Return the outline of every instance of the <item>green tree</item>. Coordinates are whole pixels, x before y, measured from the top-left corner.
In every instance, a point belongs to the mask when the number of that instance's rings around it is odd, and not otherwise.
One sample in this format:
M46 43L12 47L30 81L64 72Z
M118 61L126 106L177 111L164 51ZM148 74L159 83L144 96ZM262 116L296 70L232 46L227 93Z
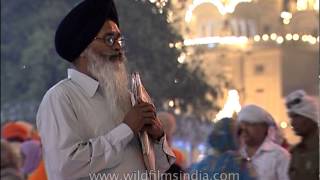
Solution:
M68 64L60 60L54 50L53 41L54 29L56 28L58 21L63 15L69 7L66 3L62 2L36 0L31 3L23 0L14 0L12 1L1 1L1 79L1 119L5 118L16 119L34 119L37 107L43 95L47 89L59 80L66 76L65 70Z

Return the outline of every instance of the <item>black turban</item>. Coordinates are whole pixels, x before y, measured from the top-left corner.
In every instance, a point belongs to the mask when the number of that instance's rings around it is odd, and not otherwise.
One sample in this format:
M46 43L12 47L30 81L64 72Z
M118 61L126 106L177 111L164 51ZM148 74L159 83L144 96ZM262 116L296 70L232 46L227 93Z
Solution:
M66 16L59 25L55 35L55 45L57 53L63 58L71 62L80 56L80 55L92 41L98 33L106 20L112 20L119 26L118 16L115 5L113 0L84 0L72 9Z

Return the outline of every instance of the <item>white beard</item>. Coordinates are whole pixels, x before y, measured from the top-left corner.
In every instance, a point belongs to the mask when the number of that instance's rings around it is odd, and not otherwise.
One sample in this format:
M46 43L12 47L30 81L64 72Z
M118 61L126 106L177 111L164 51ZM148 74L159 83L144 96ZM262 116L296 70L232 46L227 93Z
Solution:
M131 107L130 95L128 89L128 78L125 65L125 57L123 56L122 63L118 64L110 61L108 56L102 56L95 53L92 50L88 49L83 53L88 59L88 70L91 75L99 81L99 84L102 90L102 96L106 99L107 103L107 107L106 108L107 114L110 114L110 120L119 124L121 123L124 117Z

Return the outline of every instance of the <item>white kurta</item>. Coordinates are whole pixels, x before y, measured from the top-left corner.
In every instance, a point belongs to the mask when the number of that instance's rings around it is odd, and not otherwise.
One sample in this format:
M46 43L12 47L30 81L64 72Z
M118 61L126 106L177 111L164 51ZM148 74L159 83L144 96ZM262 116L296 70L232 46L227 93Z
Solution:
M140 172L146 170L143 160L140 143L138 139L127 125L123 123L114 122L107 118L111 116L106 112L107 102L102 96L98 81L97 81L82 73L72 69L68 69L68 78L59 82L46 93L40 105L37 116L37 127L40 133L43 149L44 157L47 173L49 180L89 179L90 173L104 172L106 174L113 174L117 173L121 175ZM168 145L164 135L160 142L155 143L156 165L157 170L163 172L168 169L175 159L173 153ZM118 118L122 120L123 116Z
M253 156L251 157L251 161L256 172L258 180L289 180L288 171L289 164L290 160L290 155L285 149L271 141L268 137L266 139ZM248 159L248 157L245 146L240 151L241 155L245 158Z

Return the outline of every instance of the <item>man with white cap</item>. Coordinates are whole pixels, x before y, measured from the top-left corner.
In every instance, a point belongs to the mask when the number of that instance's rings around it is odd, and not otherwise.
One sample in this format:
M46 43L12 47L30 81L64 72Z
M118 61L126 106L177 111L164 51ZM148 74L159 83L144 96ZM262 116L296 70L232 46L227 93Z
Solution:
M265 110L258 106L254 105L247 105L242 108L238 115L239 130L239 134L242 139L244 143L240 150L241 156L246 159L249 170L252 167L255 171L255 175L258 180L288 180L288 169L290 158L289 153L283 148L277 144L273 142L272 136L273 136L272 132L275 124L272 116Z
M288 114L291 119L291 123L296 134L302 138L301 142L294 147L291 151L292 159L290 164L289 173L291 180L298 180L302 179L315 180L319 180L319 129L318 125L319 113L319 109L317 105L316 100L309 96L302 90L298 90L293 92L286 97L286 105L288 109Z

